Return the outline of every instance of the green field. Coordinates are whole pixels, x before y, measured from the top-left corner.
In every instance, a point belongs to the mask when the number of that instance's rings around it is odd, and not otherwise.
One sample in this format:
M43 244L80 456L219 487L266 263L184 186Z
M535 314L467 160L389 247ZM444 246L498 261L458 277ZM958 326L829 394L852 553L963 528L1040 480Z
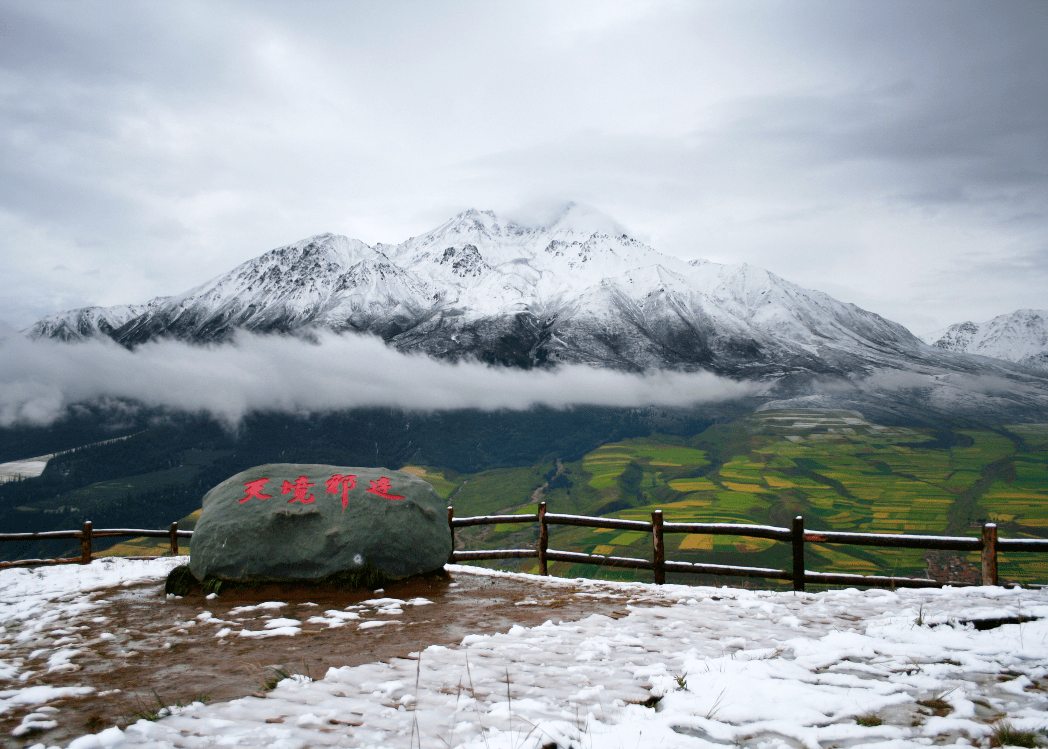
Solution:
M666 521L757 523L788 527L794 515L803 515L808 529L977 536L982 522L996 522L1004 538L1048 538L1048 425L1014 425L992 430L956 430L945 433L870 424L853 412L797 411L763 412L729 425L713 427L689 439L656 436L608 444L563 467L568 485L543 493L550 511L649 520L654 509L663 510ZM426 476L454 505L459 516L508 512L535 512L532 495L552 466L545 463L532 469L499 470L451 479L433 468ZM784 543L730 536L671 535L666 538L667 558L686 561L786 568L790 555ZM834 545L807 545L808 570L923 577L928 571L923 551ZM651 559L649 534L552 526L550 548ZM505 548L533 544L538 534L534 525L504 525L459 531L468 548ZM1048 583L1048 555L1014 554L1001 557L1001 580ZM650 573L553 563L552 572L562 576L593 575L615 579L650 579ZM503 568L535 570L535 562L520 560L492 564ZM971 575L978 573L979 559L973 554L967 561ZM720 578L718 582L741 582L742 578Z

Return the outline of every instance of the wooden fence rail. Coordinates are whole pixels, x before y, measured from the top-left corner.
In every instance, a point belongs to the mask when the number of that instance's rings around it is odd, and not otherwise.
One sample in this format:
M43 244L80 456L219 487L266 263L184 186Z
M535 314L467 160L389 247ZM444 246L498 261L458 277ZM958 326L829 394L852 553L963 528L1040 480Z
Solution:
M805 530L803 516L794 517L791 528L745 524L664 522L662 510L652 512L652 522L548 513L545 503L539 503L537 514L479 516L456 519L452 506L447 509L453 542L449 562L511 558L538 558L540 575L548 575L548 561L559 561L652 571L656 583L664 583L666 572L766 578L792 581L794 590L803 591L806 584L911 587L940 587L934 579L816 572L805 569L805 544L841 544L934 550L981 552L983 585L997 585L997 551L1030 552L1048 552L1048 539L999 539L995 523L984 524L980 538L919 535L885 534ZM792 547L792 568L788 570L684 562L665 559L664 537L667 533L721 535L768 539L790 543ZM652 534L652 560L548 549L548 528L551 524L639 531ZM539 526L538 548L477 551L455 551L455 528L481 525L537 522Z
M911 587L939 587L940 583L932 579L816 572L805 569L805 544L842 544L931 550L978 551L981 555L983 584L994 585L998 583L997 552L1048 552L1048 539L999 539L995 523L984 524L980 538L804 530L803 516L795 517L790 528L745 524L664 522L662 510L654 510L651 522L645 521L549 513L543 501L534 515L526 514L455 517L453 507L448 507L448 523L452 537L452 550L448 562L524 558L538 558L540 575L548 575L548 562L557 561L653 571L655 583L664 583L666 572L775 579L792 581L794 590L803 591L806 584ZM667 533L721 535L768 539L790 543L792 548L792 566L790 570L685 562L665 559L664 537ZM550 525L559 525L639 531L652 534L652 560L548 549L548 530ZM191 538L194 532L179 530L175 522L166 530L134 529L93 529L91 522L85 522L82 530L0 534L0 541L61 540L80 539L82 554L78 557L0 562L0 568L44 564L90 563L92 559L92 539L105 537L169 537L172 556L179 553L178 538ZM539 542L535 549L455 550L455 529L469 526L539 523ZM144 556L131 559L152 559L157 557Z
M172 556L177 556L179 552L178 537L191 538L192 531L178 530L177 523L172 523L168 530L140 529L106 529L94 530L91 521L87 521L79 531L52 531L36 533L10 533L0 534L0 543L6 541L67 540L80 539L81 556L52 559L31 559L8 562L0 562L0 568L48 564L89 564L92 560L92 542L93 538L112 537L166 537L170 539L170 548ZM130 559L155 559L157 556L135 556Z

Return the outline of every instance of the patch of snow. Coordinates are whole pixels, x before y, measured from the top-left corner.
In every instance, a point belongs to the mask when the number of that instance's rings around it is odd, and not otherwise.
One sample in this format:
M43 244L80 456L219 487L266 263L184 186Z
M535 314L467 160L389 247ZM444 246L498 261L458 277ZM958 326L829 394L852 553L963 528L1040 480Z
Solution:
M57 727L58 723L47 714L38 712L26 714L22 720L21 724L12 731L11 736L18 737L34 731L42 731Z
M95 691L94 687L87 686L73 687L57 687L49 685L39 685L19 689L7 690L0 690L0 716L9 711L12 707L22 705L40 705L64 698L81 696Z
M285 602L270 601L252 605L235 607L229 611L229 615L235 615L253 611L278 609L287 605Z
M354 612L333 610L327 610L324 616L314 616L307 620L307 623L314 624L325 624L332 628L344 626L348 621L352 620L359 619L360 615Z
M281 626L276 628L253 631L245 629L238 633L239 637L260 638L279 636L293 636L301 633L301 628L296 626Z
M71 663L71 658L81 652L74 649L62 649L51 654L48 659L48 672L65 671L77 671L79 667Z

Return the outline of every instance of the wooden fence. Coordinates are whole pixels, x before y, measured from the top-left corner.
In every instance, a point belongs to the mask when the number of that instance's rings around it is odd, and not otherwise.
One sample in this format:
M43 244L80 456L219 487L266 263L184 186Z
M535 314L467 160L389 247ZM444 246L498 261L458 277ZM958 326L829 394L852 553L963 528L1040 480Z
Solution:
M652 511L651 522L645 521L549 513L544 502L539 504L537 514L526 514L455 517L453 508L448 506L448 522L452 535L451 563L499 559L538 558L540 575L547 575L550 560L653 571L655 583L664 584L666 572L763 578L792 581L794 590L803 591L807 583L818 585L857 585L877 587L938 587L943 584L933 579L815 572L805 569L805 543L840 544L933 550L980 552L982 564L982 584L997 585L997 552L1048 552L1048 539L999 539L995 523L983 525L981 538L804 530L803 516L794 518L791 528L746 524L665 522L661 510ZM666 559L664 539L666 534L728 535L749 538L761 538L791 543L792 563L790 570L694 563ZM548 549L549 525L579 526L644 532L652 535L652 560ZM81 530L0 534L0 542L13 541L80 539L81 549L80 557L22 560L0 563L0 568L47 564L91 563L92 557L92 539L104 537L169 537L172 556L179 553L178 538L192 538L193 531L180 531L174 522L168 530L119 529L93 530L91 522L86 522ZM535 549L455 550L455 529L468 526L537 523L539 527L538 545ZM130 559L153 559L158 557L143 556Z
M517 558L538 558L540 575L548 575L548 561L560 561L653 571L655 583L664 584L666 572L765 578L792 581L794 590L804 591L806 583L821 585L858 585L878 587L938 587L944 584L932 579L814 572L805 569L805 543L840 544L933 550L980 552L982 564L981 584L997 585L997 552L1048 552L1048 540L999 539L996 524L984 524L980 538L825 531L805 531L803 516L795 516L791 528L742 524L665 522L661 510L652 511L652 522L549 513L541 502L536 514L479 516L456 518L452 507L448 507L448 522L452 532L453 549L448 562ZM792 566L789 570L682 562L666 559L664 538L667 533L722 535L769 539L790 543L792 547ZM652 534L652 560L553 550L548 548L548 528L551 524L637 531ZM537 549L454 551L455 529L469 526L537 522L540 527Z
M84 523L81 531L55 531L35 533L12 533L0 534L0 543L7 541L58 540L80 540L81 553L79 557L48 559L32 559L9 562L0 562L0 568L22 566L53 564L69 564L73 563L88 564L92 561L92 540L96 538L109 537L168 537L170 541L170 551L172 555L179 555L178 537L190 538L193 531L179 531L176 523L172 523L168 530L119 529L108 529L94 530L90 521ZM159 557L153 556L132 556L128 559L154 559Z

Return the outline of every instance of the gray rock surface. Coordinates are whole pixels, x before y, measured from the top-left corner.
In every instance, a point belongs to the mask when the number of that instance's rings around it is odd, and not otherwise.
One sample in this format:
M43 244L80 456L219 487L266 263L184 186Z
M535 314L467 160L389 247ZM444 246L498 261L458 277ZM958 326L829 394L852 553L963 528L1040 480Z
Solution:
M386 469L306 464L267 464L241 472L208 491L203 500L203 510L192 537L190 569L199 581L210 575L225 580L319 580L337 572L375 570L397 579L442 568L451 550L451 536L447 521L446 503L429 484L410 474Z

